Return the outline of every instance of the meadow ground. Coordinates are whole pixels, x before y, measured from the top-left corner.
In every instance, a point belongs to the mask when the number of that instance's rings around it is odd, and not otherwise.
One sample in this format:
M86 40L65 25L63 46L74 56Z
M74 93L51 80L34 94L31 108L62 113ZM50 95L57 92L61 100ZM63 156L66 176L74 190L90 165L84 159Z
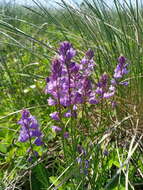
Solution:
M80 5L71 5L62 0L59 8L47 8L37 0L34 7L19 6L11 3L7 4L1 4L0 9L0 190L72 190L131 190L143 190L143 114L142 110L143 102L143 11L142 1L137 0L133 3L125 0L123 5L118 0L114 0L113 8L102 0L86 0Z

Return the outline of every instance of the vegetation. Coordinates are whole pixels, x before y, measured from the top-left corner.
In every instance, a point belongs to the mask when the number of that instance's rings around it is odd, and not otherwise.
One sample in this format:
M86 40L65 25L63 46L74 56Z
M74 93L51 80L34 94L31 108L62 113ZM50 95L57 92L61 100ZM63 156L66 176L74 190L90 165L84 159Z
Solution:
M102 190L106 189L113 190L126 190L130 189L139 190L143 190L143 134L142 118L143 86L143 38L143 12L142 1L136 0L134 4L130 1L123 0L124 5L118 0L114 0L112 7L102 0L85 0L79 6L75 4L69 4L62 0L58 8L51 9L44 6L37 0L33 0L35 6L28 7L11 4L1 4L0 11L0 104L0 190L14 190L18 189L33 190L48 190L52 189L67 190ZM53 98L53 85L61 76L65 77L63 83L65 86L64 91L60 91L62 98L70 97L70 103L60 103L57 93L53 99L59 103L51 106L47 99ZM63 51L58 50L67 44L67 49L72 54L71 58L67 61ZM78 73L79 78L76 78L77 87L71 87L73 74L73 70ZM86 68L81 68L82 63L86 60L90 67L90 73L86 72ZM72 99L79 90L81 95L73 104ZM28 128L27 137L23 136L24 131L26 127ZM98 86L105 93L97 92ZM74 66L73 61L77 63L76 70ZM96 92L94 99L89 99ZM35 143L35 138L42 140ZM113 78L117 84L113 85ZM60 69L66 70L63 74ZM30 129L33 123L34 129ZM81 94L86 91L88 94ZM119 73L123 75L117 77ZM58 88L62 89L63 85Z

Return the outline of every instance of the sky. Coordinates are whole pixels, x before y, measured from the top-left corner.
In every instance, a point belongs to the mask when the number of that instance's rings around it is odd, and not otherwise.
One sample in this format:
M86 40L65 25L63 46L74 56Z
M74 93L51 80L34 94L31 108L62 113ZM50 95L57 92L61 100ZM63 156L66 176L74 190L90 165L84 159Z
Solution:
M32 0L0 0L0 2L7 2L5 3L11 2L15 2L19 4L30 5L34 4ZM38 1L44 5L44 4L50 6L50 5L54 6L57 4L52 2L58 2L59 4L60 0L35 0L35 1L39 2ZM84 0L63 0L66 2L73 4L73 2L77 2L75 3L79 4ZM113 1L115 0L104 0L109 6L112 5L113 5ZM137 2L135 1L137 0L126 0L128 3L130 1L133 3ZM143 0L138 0L138 2L142 2L143 4ZM121 2L124 2L125 0L118 0Z
M8 3L11 2L15 2L19 4L24 4L29 5L34 4L32 0L0 0L0 2L4 2ZM44 3L48 4L47 3L52 4L54 3L52 2L60 2L60 0L35 0L35 1L39 2L38 1L43 4L46 4ZM79 4L83 1L81 0L65 0L63 1L72 2L70 3L74 2L79 3Z

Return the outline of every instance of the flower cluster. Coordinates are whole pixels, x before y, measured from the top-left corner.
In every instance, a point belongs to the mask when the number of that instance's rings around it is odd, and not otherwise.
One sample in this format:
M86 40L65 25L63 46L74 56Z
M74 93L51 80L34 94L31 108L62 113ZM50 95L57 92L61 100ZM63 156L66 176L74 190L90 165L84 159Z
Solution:
M118 59L118 64L114 72L114 77L115 79L119 79L122 78L125 74L129 74L127 73L129 72L127 68L128 66L128 64L126 62L126 58L124 56L120 56Z
M72 61L72 58L76 55L76 51L72 48L72 45L68 42L64 42L60 44L60 46L58 56L58 58L55 58L52 63L51 74L46 80L47 81L47 85L45 91L46 94L49 94L53 97L48 99L48 104L50 105L54 105L59 104L65 107L69 107L70 105L74 105L83 103L86 101L90 102L92 99L92 85L91 81L89 77L90 76L94 66L93 57L94 53L90 50L86 53L85 57L81 60L81 64L75 63L77 62Z
M128 67L129 65L130 64L126 63L126 58L124 56L120 56L118 59L118 64L115 69L114 71L114 75L112 80L111 81L111 82L113 86L122 85L126 86L130 83L127 81L121 81L120 83L120 81L124 76L125 75L129 73Z
M81 59L80 64L72 60L76 56L76 51L69 42L62 42L59 47L58 54L52 61L51 75L45 79L47 84L45 89L45 93L52 95L48 100L48 105L60 105L60 107L66 108L66 112L62 113L63 114L59 113L59 110L55 112L50 114L51 118L56 121L60 121L61 117L76 117L76 110L78 104L83 104L87 103L92 104L99 104L102 99L106 99L110 98L115 95L117 84L127 85L127 82L118 82L124 75L128 73L127 66L128 68L128 64L126 64L126 58L121 55L118 59L118 64L115 70L111 81L106 73L101 76L97 84L94 84L91 79L91 75L94 70L95 63L93 59L94 55L93 51L90 49L86 52L84 57ZM61 130L63 129L57 126L52 126L53 130L57 132L63 131Z
M107 74L103 74L100 78L99 82L97 84L96 94L98 94L98 97L99 99L104 98L108 98L112 97L115 93L115 88L111 83L109 86L108 81L110 80L108 80L109 78Z
M48 100L48 104L51 105L59 105L64 107L62 108L67 108L65 113L61 116L66 117L72 117L70 116L76 117L77 104L81 104L87 102L92 103L92 104L96 103L95 97L95 93L93 93L93 85L90 76L93 70L95 64L94 63L93 58L94 54L92 50L88 50L83 58L79 64L72 60L75 57L76 53L72 46L69 42L62 42L58 51L58 54L56 58L52 61L51 74L50 76L46 78L47 86L46 84L45 92L46 94L50 94L51 96ZM51 118L56 121L60 121L60 119L61 113L60 113L56 111L50 114ZM55 132L59 132L63 129L57 126L52 126L52 128ZM68 137L68 133L66 131L64 137L66 138Z
M107 99L115 95L117 85L122 85L127 86L128 84L128 82L126 81L122 82L118 81L123 78L124 75L128 74L128 68L127 70L128 64L126 62L126 58L124 56L120 56L118 59L118 64L115 69L114 72L113 78L109 81L109 78L107 74L103 74L100 78L99 82L97 84L96 94L98 94L98 98L100 99L101 98L105 98Z
M36 138L34 142L35 145L39 146L43 144L42 140L41 139L42 134L39 128L39 125L35 117L31 115L29 111L27 109L23 109L25 110L22 110L21 115L22 115L20 120L18 122L21 126L19 138L19 141L24 142L28 141L29 139L31 142L31 138L34 137Z
M86 158L87 156L87 154L84 148L80 145L78 145L77 148L77 150L80 155L79 158L78 156L76 160L78 164L80 169L80 173L84 173L86 176L88 174L89 164L90 163L88 159Z

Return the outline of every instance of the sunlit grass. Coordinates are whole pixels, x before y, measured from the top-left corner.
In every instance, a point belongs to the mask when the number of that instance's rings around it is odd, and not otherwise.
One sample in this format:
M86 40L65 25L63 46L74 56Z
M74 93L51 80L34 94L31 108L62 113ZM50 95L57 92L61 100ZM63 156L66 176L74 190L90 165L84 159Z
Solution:
M143 165L142 124L143 76L143 42L142 38L143 30L143 11L140 0L136 0L134 5L128 1L124 1L124 5L117 0L114 0L114 8L110 7L104 0L86 0L79 6L73 6L62 0L60 9L53 10L45 8L39 1L35 1L35 7L5 6L1 7L0 16L0 95L1 99L0 106L0 189L21 189L23 188L32 190L40 189L81 190L85 189L94 190L111 189L115 190L141 189L143 188ZM76 158L77 154L71 151L71 142L65 142L66 157L65 157L61 139L52 132L50 127L52 123L49 114L55 110L47 105L47 97L44 93L45 84L45 79L50 73L51 62L52 58L57 52L59 42L69 40L77 50L78 48L76 59L79 62L88 48L91 48L95 53L94 59L97 66L91 80L96 81L105 72L112 76L119 56L124 55L130 63L128 79L130 83L128 87L120 88L116 97L117 106L115 110L110 109L108 103L98 106L87 106L84 115L82 115L82 108L78 118L78 124L77 133L81 134L76 139L78 144L81 144L87 152L87 159L91 160L87 177L79 172ZM28 144L24 145L18 141L19 129L17 122L20 116L20 111L24 108L28 108L38 120L44 136L45 147L37 148L40 156L37 161L33 161L33 163L27 163L27 154ZM64 124L69 126L70 119Z

